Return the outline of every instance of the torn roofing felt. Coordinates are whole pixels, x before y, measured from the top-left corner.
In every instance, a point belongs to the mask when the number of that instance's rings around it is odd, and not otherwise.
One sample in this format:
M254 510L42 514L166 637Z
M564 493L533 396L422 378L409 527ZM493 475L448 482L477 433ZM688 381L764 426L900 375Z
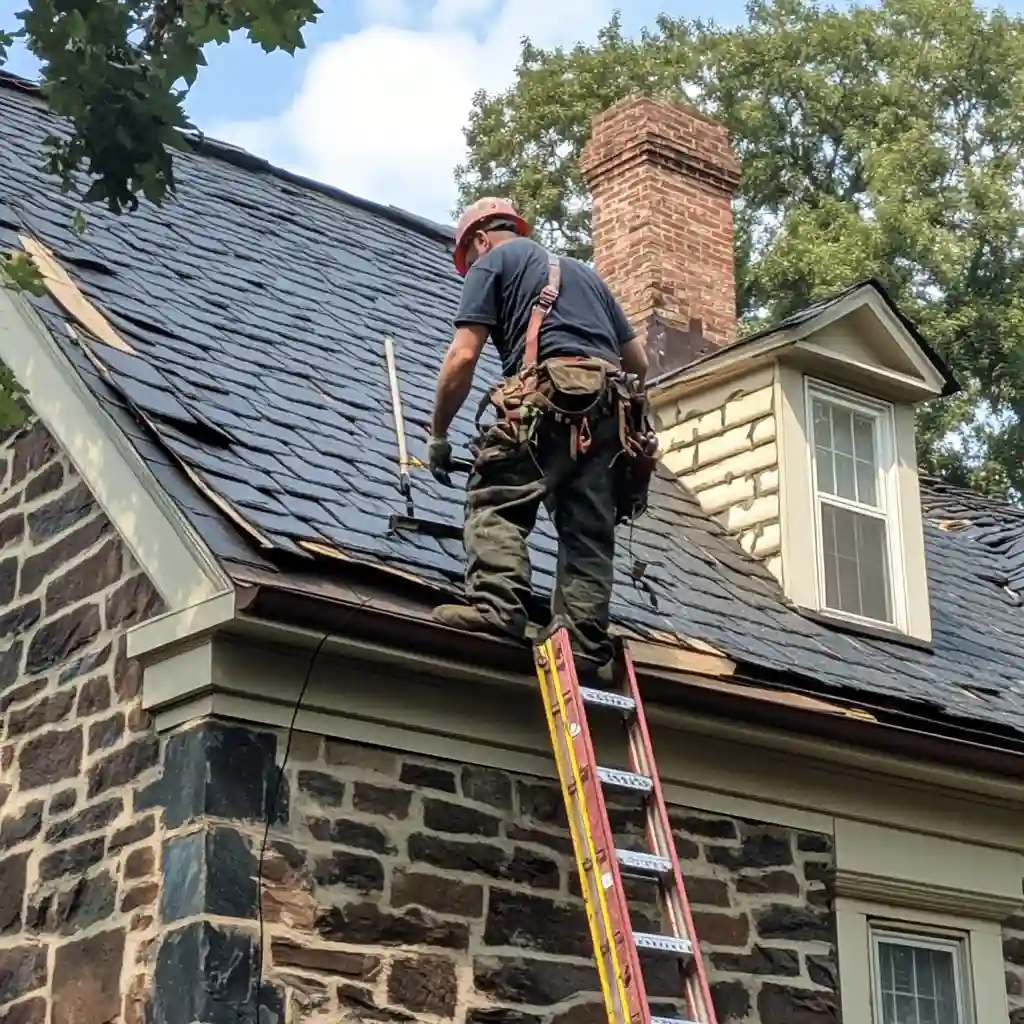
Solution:
M95 341L49 296L36 304L58 344L212 549L221 559L285 571L298 560L323 565L326 553L450 590L459 587L464 561L459 542L418 535L388 536L388 516L406 511L397 486L396 448L383 346L385 332L395 337L411 454L421 456L436 377L461 285L450 263L451 233L425 221L302 181L228 148L202 144L196 154L177 156L178 198L159 210L147 205L121 218L91 208L84 238L71 233L72 204L39 169L44 136L60 127L30 86L0 77L0 247L15 247L26 233L43 243L124 343L118 346ZM802 616L786 604L775 578L743 551L667 473L655 481L650 512L620 537L613 616L619 624L654 637L673 634L707 641L746 666L797 675L819 687L872 702L1024 735L1024 612L1021 608L1022 512L963 491L923 483L934 642L932 650L841 633ZM420 470L414 483L417 513L460 525L463 499ZM549 593L555 569L555 538L544 518L530 543L536 589ZM468 443L477 398L500 368L490 349L482 359L475 392L452 430L457 447ZM644 589L635 588L627 571L635 557L648 562Z

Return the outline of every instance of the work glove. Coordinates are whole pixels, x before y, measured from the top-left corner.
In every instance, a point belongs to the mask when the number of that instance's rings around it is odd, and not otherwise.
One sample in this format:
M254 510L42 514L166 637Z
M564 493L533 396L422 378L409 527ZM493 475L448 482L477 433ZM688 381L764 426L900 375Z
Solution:
M450 474L453 470L452 459L452 447L447 438L430 436L427 446L427 467L436 480L442 484L449 487L453 486Z

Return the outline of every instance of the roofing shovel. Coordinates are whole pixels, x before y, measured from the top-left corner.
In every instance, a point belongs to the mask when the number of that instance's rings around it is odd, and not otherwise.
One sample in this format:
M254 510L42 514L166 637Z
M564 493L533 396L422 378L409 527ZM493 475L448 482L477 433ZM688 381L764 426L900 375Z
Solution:
M384 335L384 349L390 384L393 413L399 458L399 488L406 501L406 515L392 514L389 518L389 535L402 531L421 533L439 538L462 540L462 528L453 524L415 516L410 473L410 468L425 468L424 463L416 457L409 458L407 450L401 394L392 336ZM473 463L465 460L453 460L453 472L470 472Z

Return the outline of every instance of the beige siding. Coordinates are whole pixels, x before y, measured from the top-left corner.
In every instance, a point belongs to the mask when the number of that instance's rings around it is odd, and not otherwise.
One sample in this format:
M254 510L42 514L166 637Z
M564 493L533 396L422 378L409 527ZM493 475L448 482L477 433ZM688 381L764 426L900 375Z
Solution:
M776 435L774 370L770 366L681 397L656 413L665 466L678 476L697 497L705 511L717 518L740 542L747 552L762 560L781 581L781 532L779 514L779 458Z

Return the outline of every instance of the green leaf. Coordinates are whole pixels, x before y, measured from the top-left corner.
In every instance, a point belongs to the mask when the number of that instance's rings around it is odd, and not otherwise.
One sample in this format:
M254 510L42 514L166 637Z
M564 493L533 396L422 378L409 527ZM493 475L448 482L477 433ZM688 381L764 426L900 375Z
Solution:
M267 50L283 49L290 53L302 45L302 29L321 13L311 0L30 0L20 15L27 47L42 62L42 92L54 111L66 120L67 131L48 144L44 158L47 171L60 179L62 189L80 192L84 203L103 202L114 214L136 210L140 198L159 205L174 195L173 151L184 147L181 131L190 127L183 103L206 63L202 48L212 42L226 42L233 31L246 31ZM9 37L0 35L0 48L9 44Z
M12 254L4 255L0 254L0 282L17 290L23 290L40 297L46 294L46 289L41 274L33 261L24 252L17 252Z
M24 398L25 392L7 366L0 362L0 440L5 439L28 422L31 415L31 410Z

